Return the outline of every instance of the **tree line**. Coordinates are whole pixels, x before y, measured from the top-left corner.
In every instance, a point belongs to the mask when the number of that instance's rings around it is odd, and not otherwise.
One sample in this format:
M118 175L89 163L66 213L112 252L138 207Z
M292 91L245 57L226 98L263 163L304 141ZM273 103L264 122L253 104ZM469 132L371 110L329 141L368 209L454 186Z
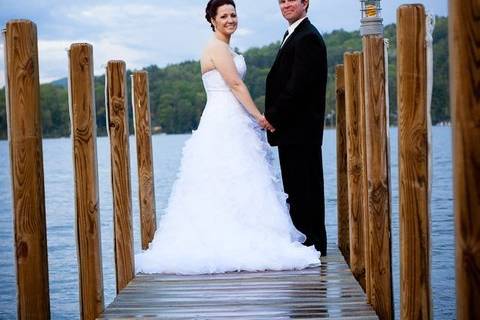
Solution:
M196 129L206 101L206 97L201 80L199 61L187 61L160 68L154 65L143 68L149 73L151 116L152 130L156 133L187 133ZM448 22L447 17L437 17L433 38L434 59L433 64L434 69L433 90L431 111L433 124L450 121L449 109ZM40 102L42 115L43 136L48 137L61 137L70 135L70 126L66 78L40 86ZM328 75L326 105L326 125L335 125L335 65L343 63L343 54L347 51L360 51L362 47L359 31L348 32L343 30L338 30L324 34L328 58ZM258 48L252 48L244 52L248 68L245 80L253 98L262 111L264 106L265 79L278 51L280 41ZM396 100L396 28L395 23L385 26L385 38L390 39L388 73L389 90L390 124L396 124L397 105ZM104 75L95 77L95 96L97 131L99 135L106 135L105 90ZM0 90L0 139L5 139L7 135L5 88ZM127 96L131 116L131 92ZM130 131L134 130L130 116ZM127 71L127 79L130 79L131 71Z

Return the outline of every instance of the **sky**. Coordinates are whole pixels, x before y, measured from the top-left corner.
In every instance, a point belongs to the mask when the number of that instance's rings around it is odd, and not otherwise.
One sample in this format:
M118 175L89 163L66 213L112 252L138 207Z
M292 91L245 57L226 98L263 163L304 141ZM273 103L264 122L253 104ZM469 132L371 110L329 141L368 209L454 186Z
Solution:
M128 69L137 69L154 64L160 67L188 60L198 60L204 45L212 36L212 32L204 16L204 8L207 0L110 0L96 1L90 0L76 1L54 0L0 0L0 24L2 29L6 27L6 22L12 19L29 19L36 23L38 36L40 79L42 83L66 77L68 73L68 65L67 52L70 45L77 42L87 42L93 45L95 75L103 74L107 61L114 59L125 60ZM287 27L287 22L281 17L277 0L236 0L239 28L232 38L231 45L243 51L249 48L261 46L280 40ZM360 0L311 0L308 15L311 21L322 34L337 29L358 30L360 22ZM403 3L421 3L435 15L448 16L448 0L382 0L384 24L394 23L396 19L396 9ZM0 40L0 88L5 85L4 42L3 36Z

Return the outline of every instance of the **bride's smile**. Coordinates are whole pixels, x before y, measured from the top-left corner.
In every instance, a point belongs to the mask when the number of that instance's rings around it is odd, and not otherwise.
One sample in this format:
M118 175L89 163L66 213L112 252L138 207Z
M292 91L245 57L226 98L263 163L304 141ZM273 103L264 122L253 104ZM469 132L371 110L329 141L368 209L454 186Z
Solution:
M226 4L218 8L217 14L212 20L216 32L226 36L229 36L235 32L237 28L238 21L236 11L232 5Z

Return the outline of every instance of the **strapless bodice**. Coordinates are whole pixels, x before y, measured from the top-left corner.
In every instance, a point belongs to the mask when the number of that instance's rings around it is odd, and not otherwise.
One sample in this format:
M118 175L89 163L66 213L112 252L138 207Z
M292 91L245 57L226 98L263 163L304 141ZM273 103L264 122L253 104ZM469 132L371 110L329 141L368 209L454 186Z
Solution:
M202 79L204 87L207 92L218 91L230 91L230 89L223 78L218 70L214 69L209 71L208 71L202 75ZM238 54L234 53L234 62L238 73L243 80L246 72L246 64L243 56Z

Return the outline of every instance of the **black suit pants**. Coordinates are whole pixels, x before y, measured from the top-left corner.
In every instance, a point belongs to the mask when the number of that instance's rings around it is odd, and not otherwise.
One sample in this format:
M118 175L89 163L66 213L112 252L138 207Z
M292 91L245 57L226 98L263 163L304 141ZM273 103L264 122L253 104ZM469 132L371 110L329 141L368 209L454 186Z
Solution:
M320 251L322 255L326 255L326 249L327 245L325 221L324 186L323 175L322 152L321 146L317 144L295 144L291 145L282 145L278 147L281 170L284 189L288 196L287 202L290 207L290 214L295 227L300 231L306 235L307 239L305 245L315 245L316 249Z

